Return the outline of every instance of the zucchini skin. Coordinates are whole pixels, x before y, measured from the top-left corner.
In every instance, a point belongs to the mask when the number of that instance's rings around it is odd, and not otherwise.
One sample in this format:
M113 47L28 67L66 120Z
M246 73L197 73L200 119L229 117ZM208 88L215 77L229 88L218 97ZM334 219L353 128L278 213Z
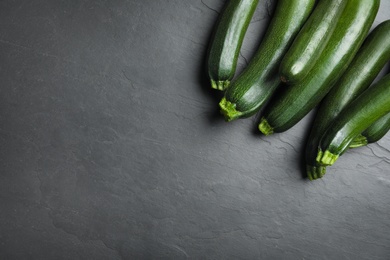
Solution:
M382 117L366 129L363 133L353 140L349 147L349 148L353 148L360 147L366 145L370 143L373 143L378 141L388 133L390 129L390 113L388 113L388 114Z
M263 116L259 125L259 129L263 134L268 135L277 132L282 132L287 130L293 126L311 111L324 97L330 90L338 78L342 75L360 47L370 28L376 16L379 6L379 0L365 1L367 0L349 0L336 26L338 30L331 37L327 45L310 73L302 82L292 85L288 88L284 88L271 102L264 111Z
M230 81L234 76L236 69L239 54L246 32L255 10L258 4L259 0L229 0L222 12L216 25L214 33L210 44L208 56L208 72L211 82L212 89L224 90L229 85Z
M390 113L388 113L388 114L382 117L378 120L375 122L362 133L362 135L366 137L368 143L373 143L378 141L383 137L387 134L386 133L390 130Z
M320 165L327 166L332 165L342 153L346 151L353 139L361 133L376 121L390 112L390 74L388 74L373 85L348 105L336 118L321 138L317 155L317 161Z
M312 13L295 39L292 45L282 60L280 67L280 76L282 81L288 83L294 83L302 81L303 79L309 72L321 54L334 31L338 20L348 0L320 0Z
M312 10L316 0L279 0L265 35L254 56L241 74L237 78L232 81L220 103L221 112L225 117L226 121L236 120L235 119L248 117L256 113L270 97L280 83L278 72L281 59L291 44L294 38L308 17Z
M321 137L332 122L343 109L353 100L369 87L384 66L390 58L390 19L378 25L370 34L369 34L361 47L347 69L327 95L321 102L314 121L312 125L305 152L307 175L310 179L316 179L322 177L325 173L325 169L316 163L316 158L318 150L318 145ZM353 142L352 147L357 147L367 144L366 138L361 136Z

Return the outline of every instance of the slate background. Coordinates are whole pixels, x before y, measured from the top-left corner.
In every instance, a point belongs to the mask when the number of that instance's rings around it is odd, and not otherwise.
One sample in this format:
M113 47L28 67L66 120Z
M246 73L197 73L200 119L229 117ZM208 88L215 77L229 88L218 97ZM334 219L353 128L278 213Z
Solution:
M210 90L204 71L204 60L210 32L225 1L219 0L95 0L66 1L62 0L1 0L0 5L0 72L1 84L0 107L0 259L324 259L390 259L390 134L376 144L348 152L330 169L324 179L312 182L302 178L301 155L313 112L292 129L284 133L266 137L256 134L256 117L226 124L218 113L219 92ZM247 34L240 58L239 71L243 68L253 53L267 24L274 3L262 0ZM383 0L375 25L390 17L390 1Z

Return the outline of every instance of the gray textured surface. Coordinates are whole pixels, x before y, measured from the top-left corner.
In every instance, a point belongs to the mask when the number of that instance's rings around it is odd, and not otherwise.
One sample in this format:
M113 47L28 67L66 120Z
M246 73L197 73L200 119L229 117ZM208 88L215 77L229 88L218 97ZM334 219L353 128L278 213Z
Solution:
M321 181L310 182L302 178L300 162L311 114L288 132L268 137L255 134L256 118L225 123L217 112L218 93L210 90L204 74L204 56L211 30L224 0L112 0L86 1L2 0L0 4L0 72L1 84L0 107L0 259L139 259L147 258L186 259L390 259L390 135L374 145L347 152ZM265 1L261 2L243 46L240 69L252 54L267 21ZM381 10L375 23L390 18L390 1L382 0Z

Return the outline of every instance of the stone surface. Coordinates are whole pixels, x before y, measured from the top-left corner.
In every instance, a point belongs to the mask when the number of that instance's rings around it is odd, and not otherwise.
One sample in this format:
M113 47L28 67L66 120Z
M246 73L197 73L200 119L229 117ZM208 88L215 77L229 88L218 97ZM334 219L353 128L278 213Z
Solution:
M331 169L323 179L312 182L302 178L302 157L304 144L313 113L287 132L267 137L256 134L256 117L226 124L219 114L217 104L221 94L210 89L204 66L207 46L211 31L225 1L219 0L144 0L52 1L2 0L0 4L0 72L1 84L0 107L0 259L332 259L390 259L390 134L376 144L347 152ZM266 27L273 1L261 1L248 31L239 61L239 71L244 67L254 51ZM390 1L383 1L375 25L389 17Z

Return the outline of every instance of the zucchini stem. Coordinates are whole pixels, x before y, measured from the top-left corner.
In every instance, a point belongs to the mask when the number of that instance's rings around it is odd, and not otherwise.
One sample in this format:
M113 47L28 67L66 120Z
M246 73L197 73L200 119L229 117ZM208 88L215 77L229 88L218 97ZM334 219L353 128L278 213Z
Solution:
M309 179L310 180L315 180L321 178L325 175L326 171L326 166L318 165L314 166L310 165L306 165L306 168L307 176Z
M349 146L349 148L355 148L367 145L368 144L368 140L367 139L364 135L360 134L356 137L355 137Z
M242 113L236 110L236 104L233 103L225 99L227 98L223 97L219 104L220 108L221 108L220 112L222 113L225 118L226 121L229 122L238 118L242 115Z
M268 135L270 135L274 133L274 131L272 127L264 117L263 116L258 126L259 131L263 133L263 134L267 136Z
M225 80L227 81L215 81L211 79L211 85L213 89L215 89L223 91L229 86L230 82L231 81Z
M329 150L327 150L324 152L323 153L320 149L317 155L316 160L320 165L324 166L328 166L333 165L336 161L338 159L339 155L331 153Z

